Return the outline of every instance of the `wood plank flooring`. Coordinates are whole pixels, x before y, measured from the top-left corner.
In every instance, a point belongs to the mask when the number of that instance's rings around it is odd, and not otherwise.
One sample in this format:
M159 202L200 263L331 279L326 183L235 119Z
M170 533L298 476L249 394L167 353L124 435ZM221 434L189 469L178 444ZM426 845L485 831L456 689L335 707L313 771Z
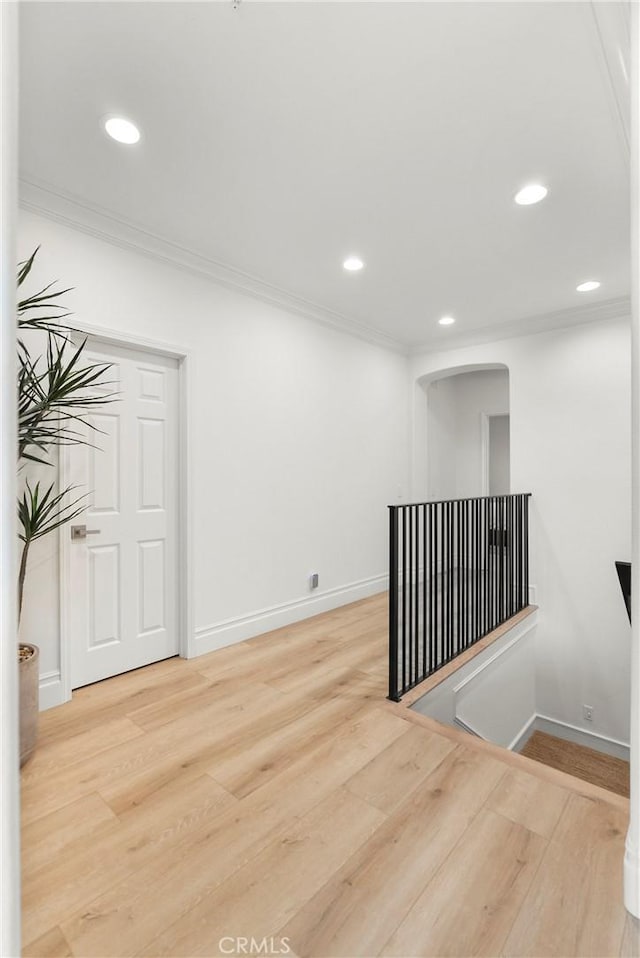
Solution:
M621 880L628 802L621 797L443 726L386 700L386 596L378 596L189 662L173 659L78 691L70 703L42 714L40 747L23 772L23 937L25 956L164 956L291 954L300 958L469 955L604 956L637 954L638 926L623 909Z
M575 743L564 740L536 730L521 751L521 754L540 762L597 785L628 798L630 785L629 763L623 760Z

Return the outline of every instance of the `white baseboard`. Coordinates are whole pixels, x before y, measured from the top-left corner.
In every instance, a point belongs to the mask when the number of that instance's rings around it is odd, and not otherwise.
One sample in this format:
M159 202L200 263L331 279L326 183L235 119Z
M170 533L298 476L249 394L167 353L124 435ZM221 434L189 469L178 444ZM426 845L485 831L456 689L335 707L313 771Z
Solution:
M59 670L41 674L39 682L39 710L44 711L62 704L66 701L64 690Z
M388 589L388 574L383 574L277 606L271 607L195 630L194 657L240 642L252 637L377 594ZM39 684L39 710L44 711L67 702L59 670L41 674Z
M474 728L470 725L457 716L454 716L454 725L458 727L464 731L468 734L486 741L482 735Z
M534 732L537 718L536 714L533 714L527 722L523 726L512 741L507 747L511 751L519 752L525 745Z
M195 648L194 657L243 641L250 638L382 592L388 589L388 574L382 574L307 597L264 609L215 624L195 629Z
M535 721L535 730L547 733L556 737L585 746L623 760L629 761L630 748L628 744L597 733L585 731L584 729L538 714Z

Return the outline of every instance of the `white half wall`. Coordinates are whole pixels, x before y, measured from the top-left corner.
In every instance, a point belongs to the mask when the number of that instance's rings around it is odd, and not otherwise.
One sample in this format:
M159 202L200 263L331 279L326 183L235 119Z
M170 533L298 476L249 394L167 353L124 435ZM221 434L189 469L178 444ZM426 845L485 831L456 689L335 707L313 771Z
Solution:
M57 279L76 288L65 298L81 322L183 347L189 352L191 464L193 504L194 626L198 648L204 651L276 627L283 619L272 614L275 607L300 619L386 588L387 550L387 505L408 494L408 365L405 357L147 257L115 246L24 210L20 216L19 253L23 256L42 245L33 284ZM60 691L57 543L52 535L35 548L25 596L24 634L41 647L42 705L55 705ZM320 588L310 592L309 574L319 572Z
M534 612L469 661L412 706L414 710L450 725L459 725L485 739L507 748L513 748L518 745L536 719L535 639L538 612Z
M540 609L537 641L536 696L539 712L548 718L620 742L629 742L630 685L630 629L613 562L630 558L631 521L630 446L630 327L626 317L484 344L415 356L411 361L416 407L413 426L416 445L424 418L424 391L416 385L421 378L444 369L501 363L509 368L512 492L530 492L530 577ZM413 456L415 485L425 484L426 455L417 448ZM581 715L584 703L593 707L593 722L586 722Z

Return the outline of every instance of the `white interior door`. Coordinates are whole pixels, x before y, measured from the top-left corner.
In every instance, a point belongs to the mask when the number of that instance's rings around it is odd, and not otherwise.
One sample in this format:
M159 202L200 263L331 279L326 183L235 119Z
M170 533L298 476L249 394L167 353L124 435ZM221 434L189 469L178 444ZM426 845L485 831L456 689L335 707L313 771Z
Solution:
M114 363L110 376L119 399L91 413L91 420L99 431L92 440L96 447L71 447L68 453L69 480L89 492L89 508L72 525L86 527L86 535L76 538L68 525L61 534L70 536L68 596L71 687L75 688L179 653L177 540L178 494L178 368L175 360L154 354L89 341L86 351L87 360Z

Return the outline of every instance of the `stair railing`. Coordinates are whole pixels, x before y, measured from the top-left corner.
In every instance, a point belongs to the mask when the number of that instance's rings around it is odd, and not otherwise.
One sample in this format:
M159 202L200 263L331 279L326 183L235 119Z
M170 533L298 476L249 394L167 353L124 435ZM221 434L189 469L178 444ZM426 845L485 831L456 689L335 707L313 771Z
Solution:
M416 503L390 506L389 698L397 702L405 694L529 604L529 493L521 494Z

